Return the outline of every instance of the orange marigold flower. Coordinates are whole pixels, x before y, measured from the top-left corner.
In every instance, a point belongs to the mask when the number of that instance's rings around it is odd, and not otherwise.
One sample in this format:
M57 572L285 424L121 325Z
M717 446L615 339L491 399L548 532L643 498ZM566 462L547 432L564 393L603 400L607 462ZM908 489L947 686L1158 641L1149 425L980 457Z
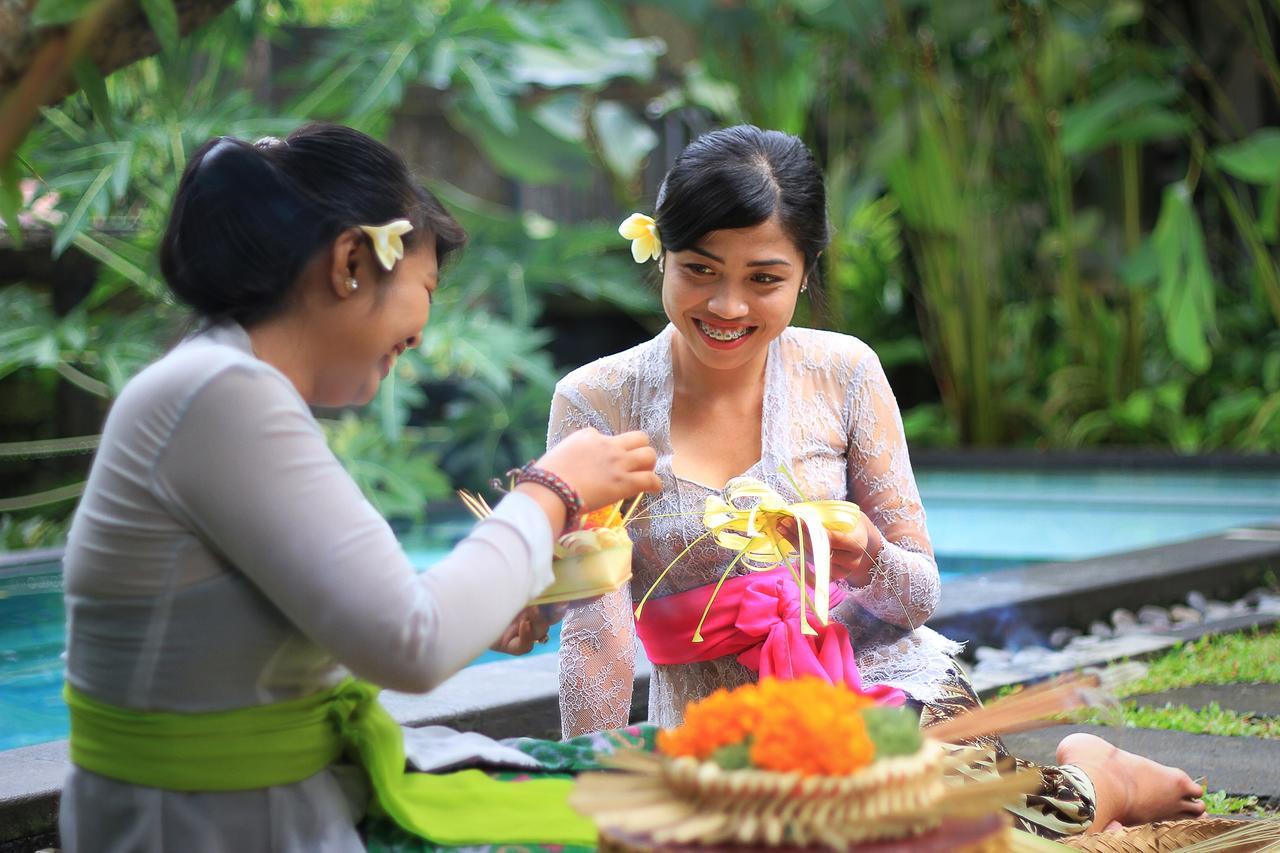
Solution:
M621 502L607 506L579 516L578 529L594 529L609 526L618 526L622 518L620 510Z
M751 735L750 758L754 767L780 772L798 772L805 775L847 775L873 762L876 751L860 712L876 702L841 685L833 685L815 677L789 681L770 679L730 691L721 689L687 708L684 722L679 728L658 733L658 748L665 754L675 756L688 755L704 761L722 747L743 743Z

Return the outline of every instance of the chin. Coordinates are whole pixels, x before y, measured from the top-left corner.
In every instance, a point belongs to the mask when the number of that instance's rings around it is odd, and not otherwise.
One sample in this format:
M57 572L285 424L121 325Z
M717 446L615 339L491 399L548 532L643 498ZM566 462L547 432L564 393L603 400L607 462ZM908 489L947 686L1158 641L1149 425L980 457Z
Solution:
M379 387L379 383L375 380L370 384L363 386L356 394L352 395L352 399L347 405L357 407L367 405L376 397Z

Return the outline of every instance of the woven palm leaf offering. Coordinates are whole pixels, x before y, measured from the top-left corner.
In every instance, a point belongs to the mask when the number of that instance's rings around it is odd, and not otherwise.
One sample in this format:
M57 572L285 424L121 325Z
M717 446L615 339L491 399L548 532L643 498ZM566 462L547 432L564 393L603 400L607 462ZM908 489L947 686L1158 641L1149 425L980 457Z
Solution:
M624 509L624 501L579 516L572 529L563 533L554 544L552 569L556 580L532 603L551 606L596 597L616 590L631 579L632 547L626 528L642 497L638 496ZM458 495L470 512L482 520L493 512L482 496L459 490Z
M919 729L919 715L906 707L889 707L845 685L814 678L768 679L732 690L720 690L688 707L681 727L658 734L658 753L622 752L608 762L618 771L581 776L570 803L598 823L602 850L624 851L813 850L876 851L1035 851L1056 845L1012 830L1000 808L1039 785L1034 774L1013 774L975 781L947 772L969 760L965 749L951 746ZM967 738L972 728L1029 728L1030 718L1084 703L1095 681L1077 679L1035 691L1029 699L1007 700L970 715L974 720L962 727L960 718L949 723L951 734Z

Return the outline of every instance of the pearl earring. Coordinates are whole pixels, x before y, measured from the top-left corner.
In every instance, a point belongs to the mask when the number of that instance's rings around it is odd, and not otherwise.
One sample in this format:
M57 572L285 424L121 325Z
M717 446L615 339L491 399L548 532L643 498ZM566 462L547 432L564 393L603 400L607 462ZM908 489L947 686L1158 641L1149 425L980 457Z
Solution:
M800 285L799 291L801 293L805 293L808 288L808 284L809 283L805 282Z
M358 290L359 284L355 277L348 277L346 281L346 288L349 293L353 293Z

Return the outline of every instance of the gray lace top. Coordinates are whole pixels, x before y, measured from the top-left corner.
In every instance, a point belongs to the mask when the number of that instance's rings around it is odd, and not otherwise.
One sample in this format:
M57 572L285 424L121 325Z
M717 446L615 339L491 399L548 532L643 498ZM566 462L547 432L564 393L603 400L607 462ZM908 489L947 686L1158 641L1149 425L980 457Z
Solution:
M868 586L853 589L832 615L848 627L864 682L895 684L920 701L930 702L960 646L923 626L941 598L939 577L909 460L898 407L877 356L864 342L846 335L792 327L770 345L765 373L761 459L743 474L762 479L791 500L801 499L780 469L787 467L808 499L848 499L858 504L883 535L886 543ZM617 592L573 607L564 618L560 655L560 705L565 737L626 724L631 703L636 641L632 608L666 566L702 532L701 511L713 488L673 474L669 427L673 386L671 348L674 329L669 326L649 342L574 370L558 384L552 406L548 443L553 445L575 430L590 426L609 434L642 429L656 448L664 492L629 528L635 544L632 582ZM654 667L649 704L650 719L662 726L678 725L685 705L721 687L749 683L757 676L731 656L701 663ZM653 593L658 597L716 582L734 554L703 539L679 562Z

